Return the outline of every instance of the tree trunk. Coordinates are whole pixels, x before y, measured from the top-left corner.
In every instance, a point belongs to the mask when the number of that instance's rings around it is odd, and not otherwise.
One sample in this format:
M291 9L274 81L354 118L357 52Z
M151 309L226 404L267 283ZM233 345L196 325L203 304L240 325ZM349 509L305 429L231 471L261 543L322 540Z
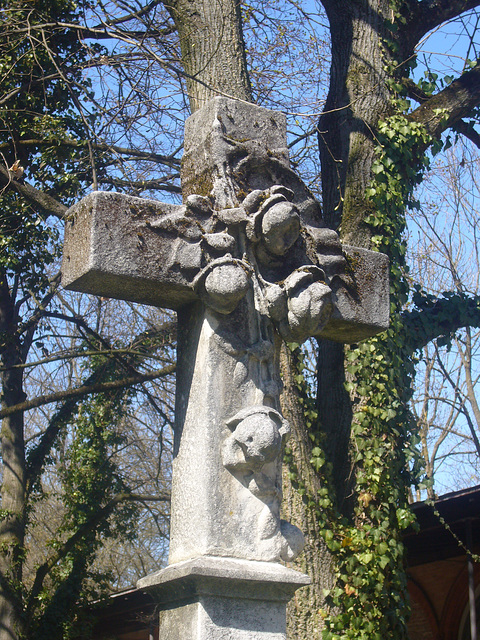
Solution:
M385 67L389 61L385 41L392 36L385 21L392 18L391 3L387 0L373 0L369 2L352 2L348 0L324 0L324 5L329 19L332 42L332 59L329 91L324 111L319 123L319 144L322 172L323 216L328 226L340 230L344 243L369 248L370 232L363 222L371 206L366 202L365 191L371 179L371 168L375 144L375 133L378 121L388 115L392 108L389 102L391 95L388 86L389 75Z
M365 223L365 219L372 211L372 203L367 200L366 190L371 180L371 171L376 145L375 133L379 122L392 112L391 98L392 94L388 87L391 76L386 69L387 64L394 65L384 42L393 37L387 22L393 18L390 0L373 0L369 2L351 2L347 0L323 0L329 18L332 41L332 59L329 91L324 111L319 122L319 146L322 171L323 218L328 227L338 230L344 243L370 249L371 230ZM333 466L337 504L344 513L349 511L344 499L351 493L352 474L348 456L352 413L351 400L344 387L345 379L344 348L341 344L324 341L319 344L317 402L320 426L326 435L325 444L328 456Z
M312 447L305 424L305 417L295 377L294 355L284 346L281 352L280 364L284 388L282 396L282 412L292 428L284 470L284 480L283 484L284 496L282 506L283 517L300 528L305 536L305 550L295 562L295 568L309 575L313 584L296 592L287 609L287 637L291 640L312 640L320 636L324 603L324 589L330 589L333 585L332 558L321 536L319 520L315 511L320 508L318 492L321 488L321 484L310 463Z
M0 546L0 640L16 640L22 637L21 623L22 619L22 556L25 532L25 453L23 413L18 412L2 420L1 436L3 471L1 495ZM14 405L25 400L25 394L23 390L23 369L13 367L23 361L19 342L16 336L16 316L5 277L0 276L0 332L3 344L1 356L2 372L2 400L5 407Z
M183 68L186 75L186 84L192 113L200 108L210 99L218 94L252 102L251 88L247 70L240 12L240 2L236 0L195 0L171 0L166 6L172 17L179 33Z

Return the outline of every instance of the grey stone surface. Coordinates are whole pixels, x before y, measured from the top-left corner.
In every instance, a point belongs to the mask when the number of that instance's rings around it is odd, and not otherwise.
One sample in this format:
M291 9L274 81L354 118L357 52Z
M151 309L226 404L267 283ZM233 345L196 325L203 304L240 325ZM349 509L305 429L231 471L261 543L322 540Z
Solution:
M161 640L286 640L286 609L285 604L279 602L261 601L231 597L220 597L204 596L198 602L188 603L181 607L161 611L159 615L160 633Z
M217 97L187 120L182 176L184 205L171 205L110 193L93 193L70 210L62 269L64 286L76 290L178 309L178 357L169 567L159 574L145 578L139 585L153 589L161 601L167 591L174 600L162 618L163 638L239 639L278 640L285 638L285 602L306 578L279 565L292 560L303 550L303 533L279 517L282 494L282 447L291 429L280 413L281 382L278 364L281 340L301 342L313 335L343 342L356 342L388 327L388 262L384 255L341 245L337 234L322 226L318 202L289 166L284 116L257 106Z
M349 342L374 334L388 325L388 264L384 255L352 248L342 248L335 233L312 223L319 214L318 204L288 165L284 116L261 108L218 97L187 121L183 169L184 205L171 205L110 193L94 193L70 210L62 271L65 286L83 291L179 309L180 315L179 362L171 549L172 563L203 553L269 561L290 560L301 550L301 533L280 520L281 484L281 446L289 431L282 425L273 444L265 445L268 420L274 426L273 411L278 411L281 383L277 367L279 338L300 342L313 335ZM257 412L232 431L234 417L252 408ZM248 445L245 434L254 425L257 431Z
M94 192L70 209L67 216L62 267L62 283L64 287L97 295L119 298L174 309L196 299L188 276L189 268L199 270L201 266L201 249L198 243L190 242L176 235L175 228L161 236L149 222L158 218L164 220L185 211L185 207L166 204L108 192ZM185 267L183 271L179 269L179 262Z
M173 205L107 192L93 193L72 208L68 214L62 275L64 287L96 294L177 309L195 300L194 281L202 278L203 269L210 270L206 289L222 280L227 268L216 274L212 264L223 256L242 258L245 252L238 232L245 229L261 274L270 285L285 280L296 268L315 263L324 273L323 279L332 292L333 314L327 319L318 307L318 287L303 292L288 304L285 294L281 313L293 317L293 328L285 319L278 328L286 340L299 341L313 334L343 342L357 342L388 327L388 259L382 254L349 247L341 247L336 233L318 226L320 212L318 204L303 183L289 167L284 115L224 98L217 98L187 120L182 183L186 205ZM216 311L231 313L239 296L235 287L245 287L247 283L237 284L233 283L231 292L224 286L210 295L211 305L216 297ZM322 319L316 328L311 319L301 322L301 307ZM242 202L238 193L248 194Z
M287 602L295 590L310 583L310 578L306 575L279 564L260 561L254 561L205 555L170 565L165 568L138 581L137 586L140 589L150 590L158 595L159 602L165 604L175 600L197 597L203 594L214 595L224 595L227 587L246 598L276 600Z
M62 266L62 283L65 288L162 307L176 309L193 302L198 297L194 286L201 289L200 294L210 306L221 313L231 313L247 288L249 265L244 263L236 281L234 268L227 266L240 263L229 256L235 247L235 238L227 232L200 234L194 212L185 217L186 207L166 204L107 192L93 192L69 210ZM309 291L304 292L302 301L291 295L293 306L299 310L306 309L307 325L302 331L302 322L288 304L285 288L272 283L264 290L270 308L273 289L277 291L276 300L278 311L272 310L272 315L285 339L295 341L314 335L342 342L356 342L384 330L388 325L389 308L388 289L388 258L383 254L347 246L339 253L339 244L335 252L318 254L318 262L324 273L329 271L329 261L338 265L343 256L347 259L327 282L332 294L329 304L333 304L332 314L315 329L311 319L322 314L312 303ZM208 226L215 227L223 212L213 212ZM223 261L214 255L224 251L223 266L215 275L215 266ZM178 230L170 220L180 212ZM290 285L299 278L293 273L289 280ZM311 227L305 227L304 232L314 234ZM289 311L293 322L293 328L288 321ZM164 226L157 223L169 219ZM287 237L292 233L286 229Z
M305 222L321 217L319 205L301 180L290 167L286 136L286 118L282 113L227 98L216 97L186 121L184 153L182 165L182 188L185 194L213 195L219 208L237 207L239 203L239 191L249 195L256 190L263 190L274 185L282 185L293 193L296 207Z
M385 330L388 326L390 309L389 302L389 260L385 254L344 245L343 250L347 263L346 272L343 278L336 281L332 286L333 311L330 320L318 335L323 338L346 343L358 342Z
M160 638L167 640L218 640L226 638L233 640L255 639L260 640L284 640L286 636L286 604L296 589L310 583L310 577L277 564L236 559L205 556L172 565L139 581L137 587L153 592L160 609Z
M274 337L265 320L263 329L250 321L248 308L253 304L253 290L246 297L232 315L218 314L208 309L193 316L189 311L179 313L179 367L186 376L179 382L176 413L176 435L174 465L175 490L172 495L170 562L178 562L201 554L270 561L289 560L300 551L301 534L289 529L287 538L280 518L281 488L281 446L290 429L278 412L281 383L276 366ZM245 434L251 426L250 421L256 424L258 434ZM246 443L238 443L244 438L252 438L249 452ZM267 444L269 428L273 441Z

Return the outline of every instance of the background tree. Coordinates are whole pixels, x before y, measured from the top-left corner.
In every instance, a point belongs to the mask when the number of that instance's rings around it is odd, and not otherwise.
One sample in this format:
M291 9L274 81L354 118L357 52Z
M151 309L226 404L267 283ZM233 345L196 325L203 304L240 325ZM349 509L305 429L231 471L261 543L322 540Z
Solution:
M437 339L423 348L412 404L419 430L427 475L432 482L429 491L429 496L478 483L479 445L478 375L478 330L468 326L448 336ZM478 297L479 264L477 235L478 221L478 150L470 141L458 140L456 144L434 162L431 176L427 176L423 188L422 206L411 224L412 279L416 282L421 282L423 290L435 299L445 292L449 295Z
M346 350L346 367L341 347L325 342L319 345L316 441L310 451L310 460L303 459L301 469L312 462L326 472L327 486L336 488L320 501L316 490L308 491L308 499L326 526L323 536L336 561L337 582L329 601L340 608L340 613L327 621L326 637L380 637L387 633L399 638L405 637L405 579L399 568L402 563L401 531L409 522L405 488L410 481L405 472L415 440L415 427L408 410L414 374L412 356L429 341L469 323L478 325L478 301L466 295L444 299L433 306L421 295L415 298L417 308L408 310L409 280L405 260L405 210L415 206L413 194L428 164L427 148L439 149L441 133L470 114L478 102L477 66L438 90L430 87L430 93L416 91L410 76L419 42L429 31L477 4L462 3L432 6L421 2L369 2L364 4L325 1L332 39L332 67L328 99L318 127L322 172L323 213L329 225L340 229L344 241L385 251L391 259L392 328L385 335ZM333 495L332 515L322 515ZM321 623L316 619L305 624L311 631ZM321 606L321 595L317 596L317 611Z
M107 573L98 553L105 541L123 539L138 546L131 523L148 519L150 531L156 523L157 542L143 558L143 568L155 569L165 553L165 533L168 499L168 474L162 467L169 454L169 431L172 412L171 382L174 328L168 316L139 311L128 316L129 309L104 300L92 302L59 293L58 261L62 228L58 223L69 205L90 184L98 185L109 167L123 167L134 158L177 168L178 162L147 151L115 146L113 132L100 139L98 129L105 125L106 110L95 99L88 72L107 51L94 42L87 47L83 39L87 3L49 2L32 4L4 3L1 8L2 36L0 47L3 97L0 101L1 193L0 314L2 397L2 456L0 586L0 638L36 637L67 638L79 603L113 579L117 586L136 579L119 565ZM134 177L130 171L128 187L135 189Z

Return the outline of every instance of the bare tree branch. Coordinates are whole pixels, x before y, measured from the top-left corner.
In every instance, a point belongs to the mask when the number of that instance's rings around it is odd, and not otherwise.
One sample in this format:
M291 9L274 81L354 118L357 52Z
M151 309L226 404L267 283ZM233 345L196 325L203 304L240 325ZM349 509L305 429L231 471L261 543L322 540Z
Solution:
M437 356L437 360L444 376L451 386L459 406L459 411L462 413L466 420L478 455L480 456L480 442L473 422L466 408L464 399L460 393L458 386L453 380L440 357L437 346L435 346Z
M0 419L18 412L24 412L50 403L68 399L81 397L90 394L110 391L134 385L165 376L175 371L176 365L173 364L156 371L136 375L109 382L101 382L90 385L83 385L74 389L70 389L49 394L45 394L18 404L6 407L0 411Z
M100 142L93 142L92 140L91 144L94 149L98 150L147 160L163 164L177 170L180 167L181 161L173 156L168 156L148 151L131 148L127 148ZM76 148L82 148L87 147L87 142L82 140L75 140L71 138L66 138L62 140L52 140L47 138L43 139L39 138L37 139L21 139L15 142L17 146L62 146ZM0 149L11 148L11 143L9 142L0 143Z
M28 603L26 608L27 616L30 611L42 587L45 578L51 569L72 550L73 550L76 544L80 542L111 514L117 505L123 502L132 501L141 501L152 500L170 502L170 493L160 494L155 497L141 496L128 492L122 492L115 495L104 507L100 508L81 526L77 530L71 537L62 544L57 547L55 553L37 569L33 586L29 594Z
M473 124L460 119L458 121L451 125L452 130L464 136L479 148L480 148L480 134L474 129ZM402 82L407 89L408 96L414 100L422 104L428 101L431 97L426 93L410 78L403 78Z
M50 32L67 30L77 32L81 39L103 40L107 39L111 40L128 38L143 41L147 38L154 39L173 33L171 26L165 29L151 29L133 30L111 28L106 22L102 25L90 27L74 23L62 22L43 22L45 23L30 24L26 27L15 26L14 34L16 35L24 33L29 34L38 31L46 30ZM111 25L116 23L112 20Z
M407 23L401 31L408 39L413 44L418 43L424 35L433 29L467 11L480 6L479 0L407 0L403 3L408 7L409 13Z
M26 182L21 182L13 178L8 170L4 165L0 164L0 187L11 188L15 190L33 204L40 207L50 215L54 216L62 220L64 219L64 215L68 208L57 200L43 191L42 192Z
M474 129L473 125L463 120L460 120L452 126L452 130L462 135L468 139L476 146L480 149L480 134Z
M109 184L118 188L129 188L137 192L140 192L148 190L155 190L178 194L182 193L181 187L166 181L180 178L180 174L173 174L162 179L140 180L123 180L119 178L102 178L101 180L102 184Z
M424 125L428 133L436 139L445 131L471 112L473 108L480 103L480 62L475 67L461 76L444 89L426 100L409 115L411 119Z
M112 26L125 23L131 20L137 19L137 20L145 15L147 15L156 7L163 4L163 0L153 0L142 8L137 11L127 14L118 18L113 18L106 20L103 24L108 26ZM175 29L171 24L169 33L173 33ZM101 24L93 28L101 28Z
M84 396L71 394L70 396L61 398L63 401L60 407L52 417L47 428L43 434L38 445L31 449L27 462L27 494L31 491L39 477L46 458L50 451L60 431L75 410L78 399ZM87 379L82 387L91 387L97 384L119 365L128 371L132 371L135 376L135 369L122 357L118 357L118 351L113 351L113 357L106 364L106 368L94 371ZM169 340L175 335L176 325L173 321L166 324L157 330L155 338ZM132 346L134 349L140 347L146 335L142 335L136 339ZM111 349L106 341L99 340L111 354ZM148 331L146 337L152 337Z

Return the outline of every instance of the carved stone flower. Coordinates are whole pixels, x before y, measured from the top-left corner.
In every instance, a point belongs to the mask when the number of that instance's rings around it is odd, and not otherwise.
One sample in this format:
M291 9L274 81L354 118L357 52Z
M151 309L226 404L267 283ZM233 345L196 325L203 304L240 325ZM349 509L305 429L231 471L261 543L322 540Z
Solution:
M245 296L250 286L250 267L245 263L228 255L224 257L213 261L195 278L194 285L204 303L209 307L220 314L226 315L231 314Z
M309 337L319 334L330 318L333 308L330 287L324 282L322 270L317 267L309 265L294 271L284 282L284 290L286 295L287 311L287 317L282 319L279 327L281 335L288 341L297 341L302 342Z

